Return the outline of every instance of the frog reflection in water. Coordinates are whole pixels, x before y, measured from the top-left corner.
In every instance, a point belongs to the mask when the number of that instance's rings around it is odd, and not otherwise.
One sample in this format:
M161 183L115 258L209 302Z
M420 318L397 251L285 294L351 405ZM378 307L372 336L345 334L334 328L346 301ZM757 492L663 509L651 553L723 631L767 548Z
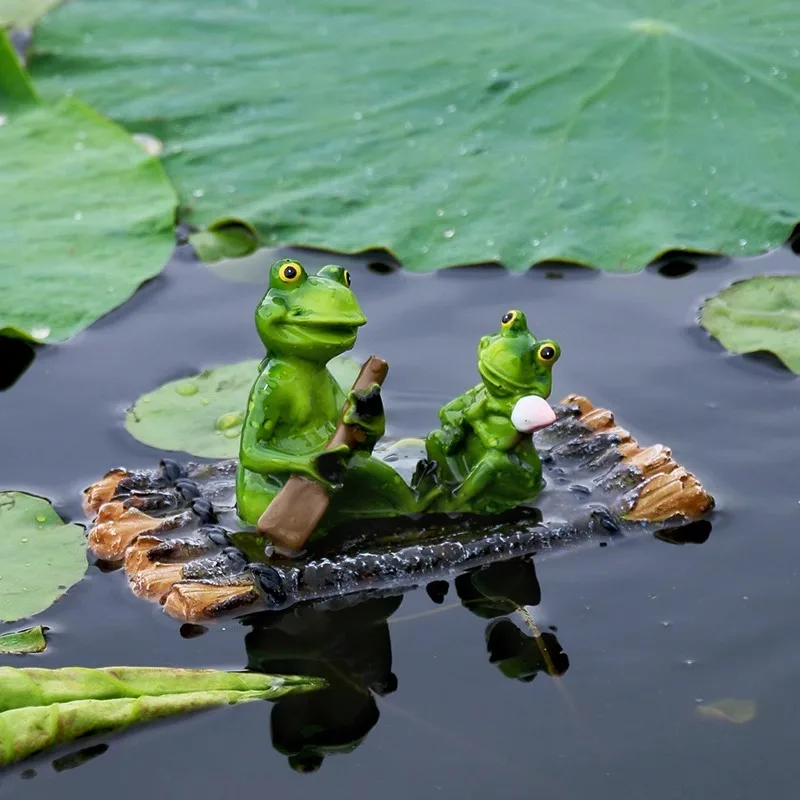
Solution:
M419 480L420 490L427 492L422 502L428 511L467 512L482 514L501 513L533 499L543 488L541 464L530 433L555 421L555 414L545 401L551 390L551 371L560 354L559 344L551 340L537 340L529 331L525 315L520 310L510 310L502 318L500 331L496 335L482 337L478 349L478 368L482 382L444 406L439 412L442 428L427 436L426 447L429 463L437 463L436 473L431 469ZM519 408L529 408L524 425L517 419ZM423 488L426 482L433 483L438 479L439 486Z
M324 485L333 497L321 529L341 518L391 516L416 511L415 495L399 474L387 464L372 457L372 448L384 433L385 421L378 385L346 396L326 366L330 360L354 347L358 328L367 322L350 287L349 271L329 264L312 276L295 260L277 261L270 270L269 288L255 312L256 328L267 352L252 390L242 432L237 480L237 508L240 518L253 525L292 473L304 475ZM360 428L366 436L355 451L344 445L326 451L326 445L335 431L345 399L350 400L344 422Z

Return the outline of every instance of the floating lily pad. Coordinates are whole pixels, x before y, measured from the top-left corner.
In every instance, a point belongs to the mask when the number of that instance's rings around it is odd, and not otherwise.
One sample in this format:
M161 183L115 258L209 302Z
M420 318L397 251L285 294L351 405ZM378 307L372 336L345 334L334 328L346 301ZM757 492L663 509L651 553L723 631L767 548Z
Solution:
M727 698L710 703L697 706L696 713L702 718L714 721L741 724L751 721L755 717L757 709L755 701L751 700Z
M47 13L60 4L61 0L0 0L0 28L30 28Z
M135 667L39 669L34 670L0 667L0 767L16 762L44 749L54 747L97 732L106 734L171 715L253 700L275 700L291 693L310 691L325 686L324 679L293 676L277 676L255 673L233 673L211 670Z
M259 360L249 360L208 370L197 375L167 383L150 393L140 397L126 415L126 429L138 440L153 447L168 450L181 451L197 456L213 458L230 458L238 455L239 439L249 393L258 374ZM338 357L329 363L329 368L346 393L352 387L361 365L351 357Z
M0 621L11 622L37 614L47 608L83 577L87 566L85 538L82 528L77 525L64 523L46 500L24 493L7 491L0 493Z
M159 273L174 247L173 223L176 197L160 163L133 141L129 133L74 98L65 98L49 104L38 101L4 34L0 30L0 220L0 334L53 343L68 338L128 299L141 283Z
M793 372L800 373L800 277L790 276L760 276L735 283L705 303L701 315L701 324L729 350L738 354L765 351L773 353Z
M45 636L45 629L41 626L37 626L20 631L0 635L0 654L23 654L42 653L46 648L47 644Z
M424 270L455 264L498 261L518 270L545 259L562 259L614 270L638 270L663 251L676 248L736 254L756 253L784 242L800 212L800 184L792 171L800 122L800 16L787 0L727 0L723 3L666 3L661 0L565 0L558 2L452 0L338 4L333 14L328 0L308 0L301 4L116 1L84 0L66 4L45 19L36 37L32 74L52 97L71 90L135 132L151 132L165 141L165 166L179 191L187 220L202 226L225 214L253 222L266 244L293 243L350 252L377 246L390 249L409 269Z

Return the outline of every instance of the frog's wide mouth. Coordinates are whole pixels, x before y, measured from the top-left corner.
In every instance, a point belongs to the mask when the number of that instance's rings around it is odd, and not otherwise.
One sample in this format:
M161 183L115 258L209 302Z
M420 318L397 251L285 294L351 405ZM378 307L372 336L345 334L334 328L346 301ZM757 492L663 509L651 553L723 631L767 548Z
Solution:
M499 388L507 388L512 390L516 393L537 394L537 388L535 383L527 382L522 382L512 378L494 367L483 358L478 358L478 369L481 376L484 380Z
M294 326L301 329L309 329L309 333L315 337L320 337L336 339L348 339L356 336L358 328L366 323L366 318L361 315L354 315L343 317L303 316L290 314L280 322L285 325Z

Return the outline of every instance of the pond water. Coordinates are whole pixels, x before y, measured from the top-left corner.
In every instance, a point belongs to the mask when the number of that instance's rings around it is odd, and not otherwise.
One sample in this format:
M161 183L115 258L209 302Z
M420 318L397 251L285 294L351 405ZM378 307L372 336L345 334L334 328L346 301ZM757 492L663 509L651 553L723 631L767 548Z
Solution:
M521 586L546 645L547 659L527 641L518 678L505 676L496 662L520 636L489 608L469 606L469 584L416 591L342 612L301 616L294 624L250 626L229 620L197 635L130 593L122 577L90 566L86 578L37 620L51 628L50 648L42 656L0 657L0 663L18 666L166 665L303 672L327 675L332 687L324 695L220 709L45 754L0 774L0 796L19 800L166 797L178 800L235 796L354 798L459 797L638 799L794 797L800 773L794 742L800 661L797 633L800 551L799 382L770 356L729 356L694 323L701 300L746 275L797 272L798 258L787 248L753 260L700 259L689 273L674 265L633 276L613 276L557 265L514 276L495 268L463 268L427 275L380 273L358 259L294 252L310 269L332 261L348 266L368 321L353 354L378 353L392 365L384 393L390 436L420 435L435 426L438 406L476 382L475 347L480 336L495 331L509 306L525 310L535 334L559 340L564 354L555 369L553 399L575 391L612 410L641 442L671 445L678 461L697 474L718 500L711 535L702 545L673 546L649 536L627 537L551 555L495 575L497 583ZM51 496L62 516L82 522L81 490L112 466L151 467L165 454L135 442L123 429L124 410L136 397L162 383L212 366L262 355L251 317L272 255L259 254L230 282L179 253L161 277L142 288L132 301L62 347L43 348L13 386L0 393L0 487ZM757 715L744 725L699 718L696 706L726 698L756 701ZM5 350L6 363L23 365L27 355Z

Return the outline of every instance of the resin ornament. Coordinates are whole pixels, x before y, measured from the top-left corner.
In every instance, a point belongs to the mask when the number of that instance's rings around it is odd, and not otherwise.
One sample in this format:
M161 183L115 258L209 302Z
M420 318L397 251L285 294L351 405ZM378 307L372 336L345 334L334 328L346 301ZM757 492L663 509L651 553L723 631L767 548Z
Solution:
M479 567L585 539L646 531L677 542L683 539L674 529L707 516L715 503L696 478L673 460L669 449L661 445L642 447L603 409L595 409L586 398L572 394L553 407L547 402L560 349L555 341L534 337L521 310L509 310L499 321L497 332L480 339L477 352L479 383L440 409L441 427L423 438L384 442L385 419L380 390L389 368L378 356L369 357L349 393L343 392L327 368L329 360L353 348L359 328L366 323L345 269L330 264L311 276L296 260L282 260L272 266L269 287L256 311L256 327L266 351L248 401L238 460L184 465L168 460L152 471L113 470L86 491L86 509L95 516L89 531L90 548L99 559L124 568L135 594L158 602L175 618L193 622L266 609L279 611L297 604L353 604L364 598L394 594Z

